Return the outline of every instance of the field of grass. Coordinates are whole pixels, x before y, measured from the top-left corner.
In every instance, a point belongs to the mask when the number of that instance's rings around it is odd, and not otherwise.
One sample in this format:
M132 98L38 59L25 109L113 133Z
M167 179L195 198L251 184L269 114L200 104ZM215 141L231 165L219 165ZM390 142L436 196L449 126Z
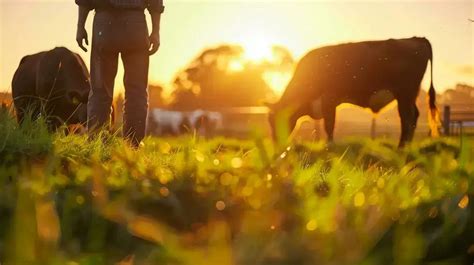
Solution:
M471 264L474 259L474 150L468 139L426 139L398 151L395 142L365 139L341 139L331 146L321 142L303 142L277 145L257 134L247 140L222 139L204 139L190 135L172 139L147 138L140 150L130 149L119 137L105 134L93 139L77 135L49 134L42 122L28 122L20 128L7 112L0 112L0 264L5 265L95 265L114 264L253 265L354 264L368 265L389 264Z

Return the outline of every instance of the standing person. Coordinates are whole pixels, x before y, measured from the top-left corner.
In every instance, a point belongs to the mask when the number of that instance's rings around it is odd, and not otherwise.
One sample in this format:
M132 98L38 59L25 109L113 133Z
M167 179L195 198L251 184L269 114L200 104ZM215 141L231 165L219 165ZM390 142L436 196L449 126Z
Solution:
M124 78L125 94L123 130L124 137L129 141L132 146L138 147L145 134L148 100L147 89L148 83L149 57L157 52L160 45L160 23L161 15L164 11L163 0L74 0L79 7L78 23L76 40L81 49L87 52L84 42L88 45L88 36L85 25L89 12L95 10L93 29L91 59L91 90L88 103L88 120L87 127L90 132L96 131L110 124L110 117L113 98L114 81L117 73L118 59L120 53L125 73ZM144 12L145 8L149 11L152 21L152 31L149 36Z

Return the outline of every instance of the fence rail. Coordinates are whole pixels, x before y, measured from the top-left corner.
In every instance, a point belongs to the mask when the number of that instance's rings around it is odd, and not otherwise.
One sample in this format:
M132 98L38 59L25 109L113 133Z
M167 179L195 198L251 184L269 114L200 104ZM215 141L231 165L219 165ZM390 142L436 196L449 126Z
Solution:
M442 121L444 133L446 135L455 135L460 134L458 135L467 134L474 135L474 111L470 110L452 110L452 106L446 105L443 109L443 117Z

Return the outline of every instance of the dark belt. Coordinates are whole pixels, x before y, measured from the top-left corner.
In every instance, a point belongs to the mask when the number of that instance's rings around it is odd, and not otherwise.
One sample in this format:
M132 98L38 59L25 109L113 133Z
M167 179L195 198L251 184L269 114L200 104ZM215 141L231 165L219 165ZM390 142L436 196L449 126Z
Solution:
M107 8L104 8L100 9L96 9L95 20L103 22L108 22L112 20L121 20L133 22L145 22L146 20L144 12L144 9L127 9Z
M113 16L134 15L144 15L144 9L140 8L129 8L125 9L111 8L99 8L101 9L96 9L96 14L100 14Z

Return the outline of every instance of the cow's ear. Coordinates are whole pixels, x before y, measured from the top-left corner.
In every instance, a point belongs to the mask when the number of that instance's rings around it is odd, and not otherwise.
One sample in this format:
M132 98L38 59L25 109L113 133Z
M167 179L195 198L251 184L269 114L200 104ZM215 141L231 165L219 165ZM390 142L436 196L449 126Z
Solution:
M45 53L40 60L37 72L37 87L36 87L38 95L46 96L51 95L50 90L57 90L58 81L62 65L61 60L61 53L55 49Z

